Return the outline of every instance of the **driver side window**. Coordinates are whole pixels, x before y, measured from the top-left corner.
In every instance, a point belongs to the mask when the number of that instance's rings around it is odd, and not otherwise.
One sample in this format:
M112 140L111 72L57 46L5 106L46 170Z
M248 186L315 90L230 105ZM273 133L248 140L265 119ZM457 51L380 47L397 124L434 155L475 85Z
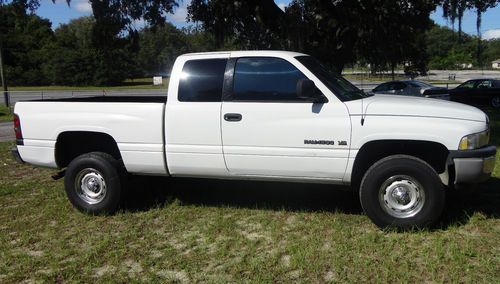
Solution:
M305 101L297 96L297 82L302 79L307 79L305 75L289 62L283 59L268 57L244 57L237 60L234 73L233 96L233 101Z

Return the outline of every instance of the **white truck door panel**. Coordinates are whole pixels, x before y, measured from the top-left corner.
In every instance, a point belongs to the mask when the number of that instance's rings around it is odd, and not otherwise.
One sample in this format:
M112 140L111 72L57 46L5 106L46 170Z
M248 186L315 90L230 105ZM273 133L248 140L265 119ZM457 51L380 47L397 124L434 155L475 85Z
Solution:
M239 113L242 117L241 121L222 121L222 128L225 158L228 169L232 174L243 175L286 176L321 178L342 179L345 172L349 151L348 145L339 145L339 141L349 142L350 136L350 122L343 103L329 103L321 105L314 105L310 103L268 103L224 102L222 108L222 115L229 113ZM335 145L313 144L305 144L305 140L316 141L331 141Z
M224 158L229 172L234 175L301 177L341 180L344 175L348 159L351 126L347 109L341 101L333 100L324 104L316 104L296 98L296 81L306 77L287 60L274 58L239 58L235 65L232 99L223 102L221 116ZM241 115L241 119L224 119L226 114Z
M222 146L220 117L222 89L224 76L224 71L229 54L214 54L183 57L179 57L174 66L170 81L169 94L166 115L166 141L167 163L169 167L170 174L180 176L224 176L228 174L223 155Z

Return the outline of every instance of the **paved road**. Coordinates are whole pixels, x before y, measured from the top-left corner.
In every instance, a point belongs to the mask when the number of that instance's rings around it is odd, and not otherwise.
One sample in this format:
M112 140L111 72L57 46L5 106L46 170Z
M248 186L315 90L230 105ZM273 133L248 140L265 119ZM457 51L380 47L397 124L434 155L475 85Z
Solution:
M15 140L15 134L13 128L12 122L0 122L0 142L12 141Z

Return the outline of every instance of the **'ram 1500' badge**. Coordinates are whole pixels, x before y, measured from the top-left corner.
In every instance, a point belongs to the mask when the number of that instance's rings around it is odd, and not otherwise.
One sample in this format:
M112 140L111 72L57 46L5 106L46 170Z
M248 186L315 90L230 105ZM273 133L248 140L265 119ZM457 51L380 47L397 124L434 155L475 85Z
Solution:
M335 142L330 140L304 140L304 144L325 145L335 145Z

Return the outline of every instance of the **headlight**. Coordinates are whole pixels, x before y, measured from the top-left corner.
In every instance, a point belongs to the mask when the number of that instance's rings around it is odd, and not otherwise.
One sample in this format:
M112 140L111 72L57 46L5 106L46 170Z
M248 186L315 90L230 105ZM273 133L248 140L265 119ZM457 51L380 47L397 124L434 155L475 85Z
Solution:
M486 131L474 134L469 135L462 138L459 145L459 150L469 150L481 148L489 143L490 134L490 130L486 130Z

